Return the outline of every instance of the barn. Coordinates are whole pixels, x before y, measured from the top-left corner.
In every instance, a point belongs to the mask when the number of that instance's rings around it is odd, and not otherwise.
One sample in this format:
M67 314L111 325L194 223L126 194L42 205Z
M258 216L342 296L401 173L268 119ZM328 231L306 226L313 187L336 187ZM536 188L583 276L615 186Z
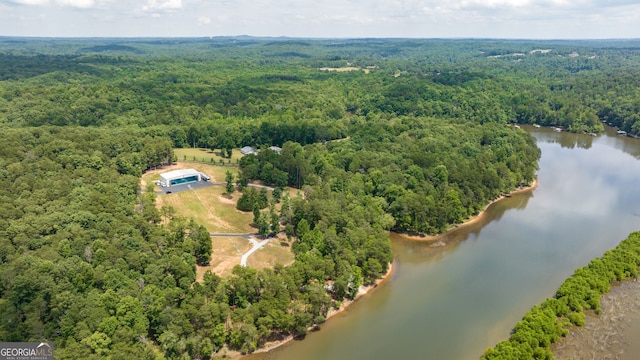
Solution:
M160 186L165 187L169 187L179 185L187 184L197 182L204 180L209 180L209 177L205 175L194 169L180 169L160 174Z

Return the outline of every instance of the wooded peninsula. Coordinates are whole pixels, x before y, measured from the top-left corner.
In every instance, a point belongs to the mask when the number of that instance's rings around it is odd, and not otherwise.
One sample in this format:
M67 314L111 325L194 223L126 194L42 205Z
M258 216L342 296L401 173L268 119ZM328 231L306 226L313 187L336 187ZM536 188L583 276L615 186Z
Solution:
M370 285L386 273L393 256L388 231L416 234L437 234L478 214L488 203L535 180L540 154L534 139L516 124L534 124L571 132L598 133L608 124L631 136L640 136L640 40L585 41L364 39L303 39L235 37L153 39L57 39L0 37L0 223L0 341L54 341L56 359L219 359L231 352L251 353L269 341L304 335L309 328L324 322L329 311L354 298L362 285ZM175 152L186 147L219 153L221 162L209 161L227 174L226 195L240 190L236 211L253 214L257 235L286 234L294 261L260 269L237 265L227 277L208 271L197 282L196 267L208 264L215 253L207 225L179 215L168 206L159 207L153 185L141 188L142 174L182 161ZM579 325L584 307L598 310L594 295L608 289L608 282L638 273L622 263L611 272L600 271L601 263L631 257L637 269L638 254L626 251L638 241L636 233L617 250L594 262L559 290L556 298L531 311L530 318L544 318L540 329L526 329L528 318L518 325L512 339L485 353L486 360L521 351L548 358L548 344L563 333L555 318ZM268 196L246 185L258 183L274 188ZM596 281L598 286L584 295L582 282ZM241 157L239 149L247 145L259 151ZM289 188L301 195L289 196Z

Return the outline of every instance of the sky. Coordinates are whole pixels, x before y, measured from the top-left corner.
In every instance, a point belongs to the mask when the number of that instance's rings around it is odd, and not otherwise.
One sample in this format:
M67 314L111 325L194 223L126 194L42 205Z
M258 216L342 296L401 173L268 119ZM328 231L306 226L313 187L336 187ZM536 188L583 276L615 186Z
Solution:
M249 35L328 38L395 37L420 38L590 39L617 38L640 38L640 0L312 0L0 0L0 36L77 37L195 37Z

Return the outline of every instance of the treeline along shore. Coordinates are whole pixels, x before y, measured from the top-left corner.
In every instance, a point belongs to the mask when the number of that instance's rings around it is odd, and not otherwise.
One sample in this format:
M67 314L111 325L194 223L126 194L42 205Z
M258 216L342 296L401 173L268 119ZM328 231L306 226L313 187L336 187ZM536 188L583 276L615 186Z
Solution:
M357 297L359 287L373 284L386 273L393 259L389 231L436 235L480 212L492 200L534 181L540 153L534 138L512 123L558 126L572 132L600 132L604 120L630 133L640 134L636 97L640 48L632 42L568 42L383 39L323 40L234 38L168 39L31 39L0 37L0 202L4 205L0 210L0 341L53 341L58 359L213 358L228 352L251 353L275 338L303 336L308 329L324 322L330 310ZM196 282L196 265L209 263L209 237L204 224L183 218L169 208L157 209L154 191L138 191L143 172L177 161L173 148L202 148L224 155L227 164L246 145L258 151L238 159L237 189L251 195L245 185L256 180L283 193L285 186L297 189L302 195L277 197L280 203L250 204L260 232L285 232L295 262L259 269L237 266L228 277L208 272ZM517 62L507 54L522 53Z
M536 177L529 185L523 185L512 191L501 195L489 203L475 215L471 216L463 222L458 224L452 224L449 228L438 234L419 234L403 232L397 232L398 235L405 239L417 241L422 241L433 242L442 241L443 243L446 235L476 223L482 220L488 208L499 201L517 194L532 191L538 187L538 181Z
M640 264L640 232L635 232L613 249L605 252L603 256L592 260L587 266L577 269L574 274L561 285L554 296L533 307L515 326L509 339L499 343L493 348L486 350L482 357L483 360L493 360L553 359L551 345L569 333L574 326L581 326L585 324L585 313L592 311L598 315L601 311L601 297L609 291L614 283L637 277Z

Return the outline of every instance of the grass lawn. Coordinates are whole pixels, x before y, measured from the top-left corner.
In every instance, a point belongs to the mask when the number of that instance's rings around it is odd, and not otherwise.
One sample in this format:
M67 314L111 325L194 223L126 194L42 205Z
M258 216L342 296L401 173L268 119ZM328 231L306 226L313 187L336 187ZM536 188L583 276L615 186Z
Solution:
M170 206L174 208L177 215L189 218L193 218L196 223L204 225L210 233L254 233L258 230L251 226L253 219L253 212L242 212L236 209L236 203L240 196L241 192L235 192L230 196L224 195L225 186L213 186L168 194L158 194L156 205L160 208L164 206ZM239 265L242 254L250 250L252 246L249 240L239 237L228 237L212 237L212 260L208 266L197 266L197 281L202 281L205 271L210 270L220 276L228 276L235 265ZM141 188L145 189L146 184L159 180L160 173L180 169L193 168L210 176L212 183L224 183L226 170L231 170L235 177L238 171L236 167L214 165L203 163L186 163L180 162L170 166L148 171L141 178ZM278 264L288 265L293 262L294 258L289 246L281 246L280 240L273 240L248 258L248 266L260 269ZM295 196L300 190L287 188L286 191Z
M226 165L232 165L237 166L239 159L243 156L238 148L232 150L232 155L231 159L224 158L220 156L221 154L219 149L214 151L208 149L198 148L175 148L174 152L179 162L198 162L219 164L221 159Z
M212 243L213 247L212 258L208 266L196 266L196 281L202 282L206 270L209 270L221 277L225 277L231 274L233 267L241 263L240 262L242 254L250 250L252 246L248 240L241 237L212 237Z
M169 194L159 194L157 202L160 206L164 205L173 207L179 215L192 218L198 223L204 225L211 233L251 233L257 230L249 225L253 222L253 214L250 212L241 212L235 208L235 201L241 195L238 192L234 193L231 200L224 196L225 187L221 186L211 186L209 187Z
M274 238L267 244L252 254L247 260L247 266L258 269L269 268L273 268L276 264L289 265L294 262L294 256L289 246L283 246L281 243L281 239Z

